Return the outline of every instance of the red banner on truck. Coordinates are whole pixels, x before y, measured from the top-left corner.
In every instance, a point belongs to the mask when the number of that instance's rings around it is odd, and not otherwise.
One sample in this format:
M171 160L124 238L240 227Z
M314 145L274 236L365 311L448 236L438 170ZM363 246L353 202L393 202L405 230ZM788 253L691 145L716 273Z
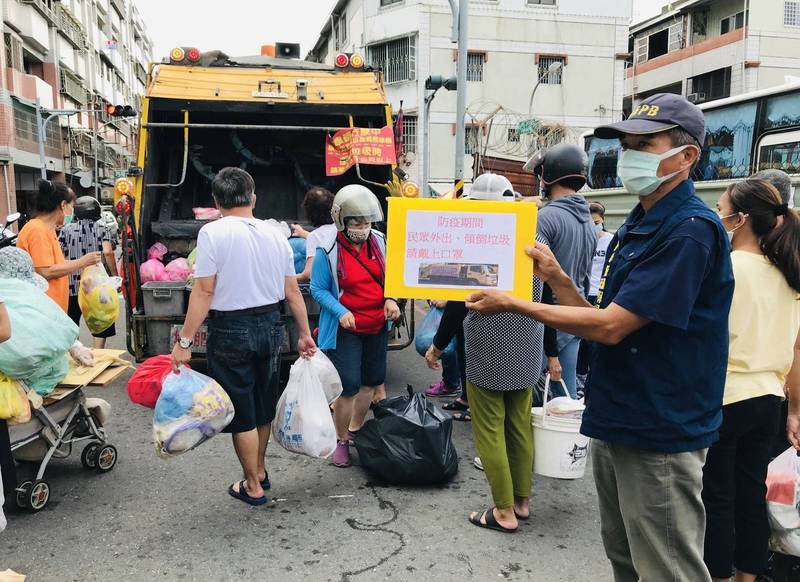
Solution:
M396 163L394 137L394 131L390 125L379 129L367 128L349 128L338 131L332 136L326 136L326 176L340 176L356 164L387 165Z

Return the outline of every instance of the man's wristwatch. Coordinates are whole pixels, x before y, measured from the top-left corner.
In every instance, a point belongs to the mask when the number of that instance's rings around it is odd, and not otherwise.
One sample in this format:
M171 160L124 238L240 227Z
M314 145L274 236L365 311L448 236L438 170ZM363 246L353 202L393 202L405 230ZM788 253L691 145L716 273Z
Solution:
M179 337L179 344L182 349L188 349L192 347L194 343L193 339L181 337Z

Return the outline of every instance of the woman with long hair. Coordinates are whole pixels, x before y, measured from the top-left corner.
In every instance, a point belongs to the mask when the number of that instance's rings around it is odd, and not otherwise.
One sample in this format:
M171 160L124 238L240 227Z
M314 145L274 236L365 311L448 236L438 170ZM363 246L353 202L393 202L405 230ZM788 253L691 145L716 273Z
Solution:
M800 325L800 217L784 203L774 186L763 180L747 179L732 185L718 200L720 218L731 239L735 289L729 317L730 342L723 406L723 422L719 431L719 439L709 450L704 472L702 495L707 515L705 562L713 579L727 581L735 573L735 582L753 582L767 567L769 528L766 504L766 477L772 442L780 424L780 410L785 388L791 403L789 432L800 435Z

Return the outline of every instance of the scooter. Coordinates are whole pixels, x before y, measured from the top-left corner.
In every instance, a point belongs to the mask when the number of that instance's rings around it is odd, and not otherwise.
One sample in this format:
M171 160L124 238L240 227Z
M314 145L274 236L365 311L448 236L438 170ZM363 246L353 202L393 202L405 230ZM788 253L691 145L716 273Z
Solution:
M21 213L14 213L7 216L6 223L5 225L0 233L0 248L16 245L17 234L10 230L9 227L18 221L21 217Z

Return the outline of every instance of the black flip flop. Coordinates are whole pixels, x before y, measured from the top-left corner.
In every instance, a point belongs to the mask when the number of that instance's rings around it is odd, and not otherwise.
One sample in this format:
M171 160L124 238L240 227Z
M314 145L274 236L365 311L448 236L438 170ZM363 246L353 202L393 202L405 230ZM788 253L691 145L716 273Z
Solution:
M530 519L530 512L529 515L524 517L517 513L516 510L514 512L517 519L520 520L526 521L526 520Z
M451 416L454 420L458 421L471 422L471 415L469 409L453 413Z
M269 490L271 487L271 482L270 482L268 473L265 469L265 477L260 483L261 487L265 490Z
M494 516L494 508L485 511L481 514L469 517L469 521L473 524L481 528L489 529L505 533L513 533L517 531L517 528L507 528L499 524ZM480 522L483 516L485 523Z
M245 487L246 482L243 480L239 482L239 491L236 491L233 487L233 485L229 486L228 491L229 495L252 506L261 506L267 504L267 499L265 495L259 498L252 497L248 494Z
M465 404L456 400L447 403L442 406L442 409L448 411L465 411L469 410L469 404Z

